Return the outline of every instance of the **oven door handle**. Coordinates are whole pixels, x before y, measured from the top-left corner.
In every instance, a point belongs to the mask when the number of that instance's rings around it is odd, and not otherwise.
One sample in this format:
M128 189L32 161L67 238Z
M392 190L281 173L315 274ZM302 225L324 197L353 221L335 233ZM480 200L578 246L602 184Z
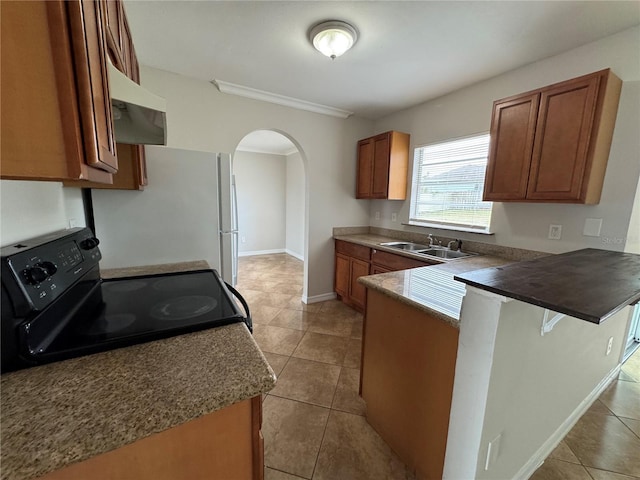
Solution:
M247 302L237 290L225 281L225 285L230 292L240 301L244 309L246 314L246 318L245 322L250 332L253 333L252 320L250 310Z

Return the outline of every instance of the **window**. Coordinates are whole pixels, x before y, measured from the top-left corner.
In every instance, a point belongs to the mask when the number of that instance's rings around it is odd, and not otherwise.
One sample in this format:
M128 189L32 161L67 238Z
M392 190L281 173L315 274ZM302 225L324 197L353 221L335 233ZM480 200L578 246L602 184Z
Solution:
M416 148L414 158L414 178L412 188L410 223L425 224L436 224L444 227L448 226L479 231L487 231L490 221L492 202L482 201L490 135L484 134L425 146Z

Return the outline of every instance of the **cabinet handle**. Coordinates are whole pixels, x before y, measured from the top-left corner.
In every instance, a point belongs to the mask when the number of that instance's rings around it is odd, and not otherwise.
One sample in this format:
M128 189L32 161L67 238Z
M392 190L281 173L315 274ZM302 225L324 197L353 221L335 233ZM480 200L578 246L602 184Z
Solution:
M372 251L373 254L377 253L377 251L378 250L374 249Z

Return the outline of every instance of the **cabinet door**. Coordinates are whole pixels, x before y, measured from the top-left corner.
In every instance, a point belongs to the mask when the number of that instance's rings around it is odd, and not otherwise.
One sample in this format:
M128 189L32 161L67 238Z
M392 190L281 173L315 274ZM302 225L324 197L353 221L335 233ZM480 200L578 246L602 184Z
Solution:
M374 265L378 268L384 269L386 271L397 271L437 264L438 262L423 261L406 257L404 256L386 252L374 249L372 255L371 260L372 266Z
M489 201L512 200L522 199L526 197L534 138L539 101L539 93L534 93L507 99L494 103L491 127L491 137L483 199Z
M335 259L335 292L342 297L349 297L350 272L350 258L341 254L336 254Z
M542 200L580 200L581 191L594 121L600 76L590 76L547 89L542 91L533 152L531 170L526 198Z
M387 198L389 183L390 149L390 133L386 133L374 137L373 146L373 176L371 198Z
M360 277L369 275L369 264L370 263L351 258L350 261L350 287L349 296L352 302L363 309L365 308L366 298L366 288L356 280Z
M82 135L85 149L85 160L88 165L113 173L117 172L117 161L110 96L108 86L105 33L103 27L104 3L87 0L65 2L68 10L76 76Z
M126 59L123 53L123 10L121 0L105 0L105 29L107 53L113 65L121 71L126 73L125 65Z
M358 164L357 171L357 175L356 198L371 198L372 192L373 173L374 151L373 138L369 138L358 141L358 148L357 159Z
M372 276L374 274L387 273L393 271L393 270L387 268L372 264L371 267L371 272Z
M145 150L143 145L136 145L136 147L138 170L139 186L143 187L148 185L147 173L146 160L146 155Z

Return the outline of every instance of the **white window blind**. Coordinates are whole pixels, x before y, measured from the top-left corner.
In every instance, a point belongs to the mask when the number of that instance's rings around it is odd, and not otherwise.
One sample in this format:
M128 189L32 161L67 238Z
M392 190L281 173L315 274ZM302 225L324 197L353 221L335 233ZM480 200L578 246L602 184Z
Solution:
M482 201L490 135L484 134L415 148L413 192L411 204L411 220L417 222L443 224L475 229L488 229L490 220L492 203Z

